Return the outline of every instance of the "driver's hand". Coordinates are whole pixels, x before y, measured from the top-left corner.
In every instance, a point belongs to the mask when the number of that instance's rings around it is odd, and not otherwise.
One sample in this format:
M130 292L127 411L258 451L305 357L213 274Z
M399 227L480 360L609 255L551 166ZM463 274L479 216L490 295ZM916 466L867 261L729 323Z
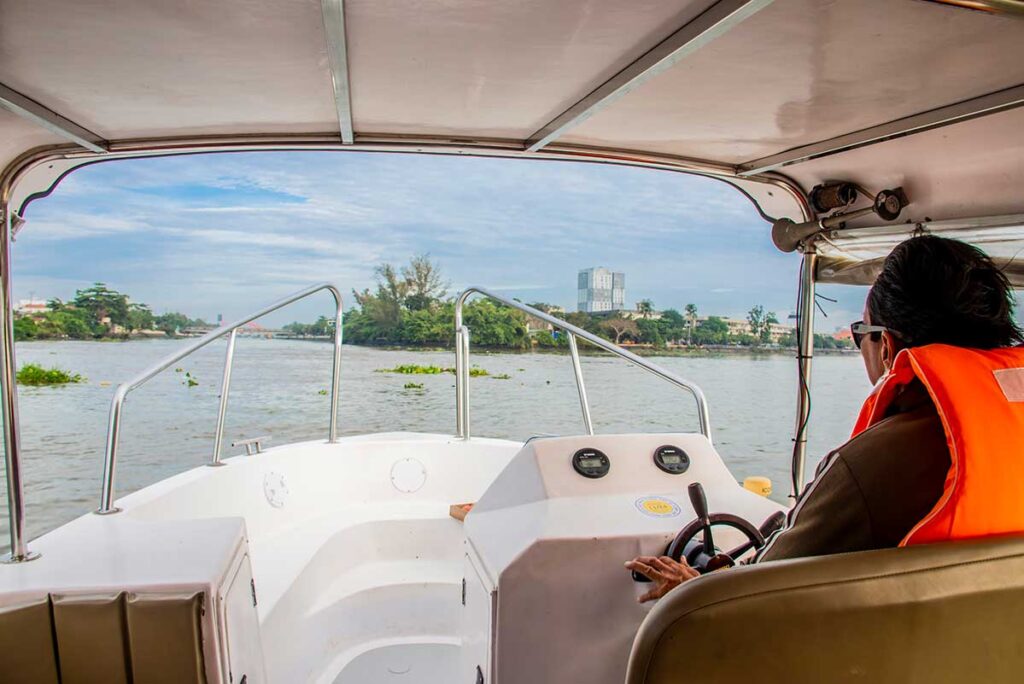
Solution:
M698 571L689 566L685 559L677 562L668 556L655 557L651 556L640 556L633 560L625 563L625 567L629 570L638 572L653 581L655 587L638 598L638 602L642 603L660 598L679 585L698 576Z

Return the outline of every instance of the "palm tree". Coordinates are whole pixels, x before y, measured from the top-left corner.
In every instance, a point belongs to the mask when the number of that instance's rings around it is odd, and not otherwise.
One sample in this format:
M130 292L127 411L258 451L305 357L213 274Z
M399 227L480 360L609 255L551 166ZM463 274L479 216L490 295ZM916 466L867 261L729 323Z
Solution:
M653 302L649 299L642 299L637 304L637 309L643 319L648 319L654 310Z
M697 316L697 307L691 303L686 305L684 309L686 318L689 324L687 343L688 347L691 343L693 330L694 328Z

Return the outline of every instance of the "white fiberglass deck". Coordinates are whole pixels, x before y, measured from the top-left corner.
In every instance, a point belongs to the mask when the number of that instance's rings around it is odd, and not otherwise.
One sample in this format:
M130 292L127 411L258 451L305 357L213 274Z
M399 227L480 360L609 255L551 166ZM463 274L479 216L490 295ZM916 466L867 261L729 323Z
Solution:
M451 503L475 501L521 446L514 442L480 439L468 442L445 436L389 434L344 439L335 444L314 442L277 447L256 456L231 458L225 468L199 467L119 500L123 512L109 516L86 515L38 540L39 562L0 569L0 580L26 590L59 586L95 587L137 581L145 564L150 575L173 583L174 567L200 566L205 536L225 518L244 517L256 585L267 679L272 682L387 682L392 677L418 682L451 681L458 655L463 546L462 524L448 516ZM177 546L185 556L174 562L168 548Z
M451 682L458 653L463 534L461 524L448 515L451 503L475 501L520 447L519 443L490 440L466 442L449 437L418 435L380 435L347 439L333 445L320 442L271 449L255 458L236 457L229 467L190 473L187 497L152 490L179 487L174 479L123 501L129 515L145 518L245 515L259 598L258 602L268 679L272 682L385 682L394 677L417 682Z

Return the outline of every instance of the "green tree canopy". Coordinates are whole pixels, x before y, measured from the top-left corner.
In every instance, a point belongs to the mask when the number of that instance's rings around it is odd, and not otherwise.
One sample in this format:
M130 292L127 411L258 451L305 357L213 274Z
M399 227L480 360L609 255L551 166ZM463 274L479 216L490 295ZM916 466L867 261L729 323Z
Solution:
M75 308L89 313L95 324L102 325L104 320L109 317L110 324L128 328L129 306L127 295L108 288L104 283L96 282L90 287L83 290L77 290L72 304Z
M445 297L449 284L443 280L438 265L429 259L429 254L422 254L412 257L409 264L401 269L401 274L405 284L405 306L412 311L427 309L435 305Z
M720 345L729 343L729 328L727 323L719 317L710 316L693 329L692 341L700 345Z
M153 329L155 322L155 318L152 312L146 304L130 303L125 326L130 331L145 330L149 330Z

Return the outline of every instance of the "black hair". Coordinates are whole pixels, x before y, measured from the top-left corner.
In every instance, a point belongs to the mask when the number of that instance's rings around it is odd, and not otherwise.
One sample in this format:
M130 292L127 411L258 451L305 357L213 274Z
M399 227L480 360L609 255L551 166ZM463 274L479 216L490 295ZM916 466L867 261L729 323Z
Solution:
M1013 318L1014 297L1008 279L986 254L976 247L963 242L931 235L910 238L899 244L884 261L882 269L868 295L867 306L871 324L889 327L901 346L910 347L939 343L971 348L990 349L1024 343L1024 335Z

